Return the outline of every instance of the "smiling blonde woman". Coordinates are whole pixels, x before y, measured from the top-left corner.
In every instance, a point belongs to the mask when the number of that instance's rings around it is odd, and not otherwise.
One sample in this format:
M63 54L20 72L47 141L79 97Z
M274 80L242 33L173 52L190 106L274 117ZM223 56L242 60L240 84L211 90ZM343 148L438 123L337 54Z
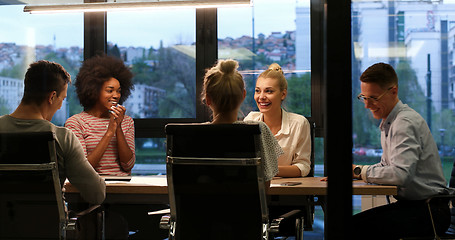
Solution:
M275 63L270 65L268 69L259 75L256 84L254 98L256 102L259 112L254 111L249 113L244 120L262 121L269 127L283 150L284 154L278 159L278 165L279 171L277 176L284 177L300 177L307 176L311 168L310 158L311 154L311 146L310 125L307 119L303 116L285 111L282 107L282 103L286 99L287 93L287 81L281 68L278 64Z

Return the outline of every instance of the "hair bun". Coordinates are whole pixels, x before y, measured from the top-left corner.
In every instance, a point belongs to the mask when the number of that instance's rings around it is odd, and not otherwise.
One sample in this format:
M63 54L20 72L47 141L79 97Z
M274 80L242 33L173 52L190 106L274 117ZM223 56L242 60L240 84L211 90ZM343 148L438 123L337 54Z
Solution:
M283 73L281 66L280 65L276 63L272 63L269 67L268 69L269 69L280 72L280 73L284 75L284 71Z
M221 72L222 72L225 74L230 74L235 72L235 71L238 67L239 66L237 61L230 59L226 59L228 60L223 60L219 61L218 65Z

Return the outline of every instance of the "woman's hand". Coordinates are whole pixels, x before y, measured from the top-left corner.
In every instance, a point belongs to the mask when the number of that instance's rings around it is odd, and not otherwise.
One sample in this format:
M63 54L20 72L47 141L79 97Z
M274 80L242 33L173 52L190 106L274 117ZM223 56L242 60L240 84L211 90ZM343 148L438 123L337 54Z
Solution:
M112 106L111 108L110 115L109 128L110 130L112 126L112 130L116 131L121 124L125 115L126 109L125 107L121 105L116 105L118 106Z

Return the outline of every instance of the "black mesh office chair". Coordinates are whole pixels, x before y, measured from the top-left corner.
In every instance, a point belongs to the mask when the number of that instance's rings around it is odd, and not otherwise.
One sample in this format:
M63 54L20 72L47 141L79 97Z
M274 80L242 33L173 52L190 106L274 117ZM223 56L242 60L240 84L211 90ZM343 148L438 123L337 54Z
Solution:
M447 193L431 197L426 200L426 203L429 211L428 218L430 220L432 229L433 229L433 234L430 236L408 237L403 238L400 240L418 240L429 239L433 240L446 239L455 239L455 206L454 208L455 200L455 194L454 190L455 186L455 160L452 169L451 176L449 182L449 186L451 189ZM430 204L433 201L439 201L442 200L446 200L449 204L451 216L451 222L449 227L447 231L443 234L438 234L436 230L438 223L434 221ZM388 200L389 205L391 200Z
M62 188L59 178L54 136L52 132L35 132L31 133L0 133L0 239L66 239L67 231L74 230L78 214L70 217L66 209L62 194ZM93 207L82 214L86 213L97 207Z
M259 125L229 124L216 125L206 124L168 124L166 128L167 140L167 170L170 207L170 217L163 217L162 228L170 227L169 239L192 239L249 239L268 239L268 233L279 228L270 228L266 199L266 190L258 145L260 130Z
M426 239L455 239L455 206L454 208L455 200L455 193L452 188L455 188L455 161L454 161L452 169L451 176L449 182L449 187L450 187L452 191L447 192L446 194L434 196L426 200L429 211L429 216L432 226L434 235L429 237L423 237ZM437 234L436 227L437 229L437 224L434 220L432 214L432 209L430 205L431 201L435 201L442 200L444 199L445 199L447 200L450 207L451 217L451 223L447 231L443 234Z

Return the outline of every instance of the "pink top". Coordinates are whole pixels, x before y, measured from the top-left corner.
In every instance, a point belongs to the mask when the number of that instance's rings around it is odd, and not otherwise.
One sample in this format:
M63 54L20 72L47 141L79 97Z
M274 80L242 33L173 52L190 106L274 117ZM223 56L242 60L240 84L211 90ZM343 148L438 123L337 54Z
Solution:
M121 163L118 158L117 144L117 140L116 136L112 137L106 150L98 165L95 169L99 174L118 175L122 176L131 175L131 169L133 168L135 161L134 122L132 118L125 115L121 125L124 134L128 145L133 153L132 158L126 163ZM73 131L81 143L85 152L86 156L92 152L106 133L109 122L109 118L99 118L91 115L85 112L82 112L67 119L65 126Z

